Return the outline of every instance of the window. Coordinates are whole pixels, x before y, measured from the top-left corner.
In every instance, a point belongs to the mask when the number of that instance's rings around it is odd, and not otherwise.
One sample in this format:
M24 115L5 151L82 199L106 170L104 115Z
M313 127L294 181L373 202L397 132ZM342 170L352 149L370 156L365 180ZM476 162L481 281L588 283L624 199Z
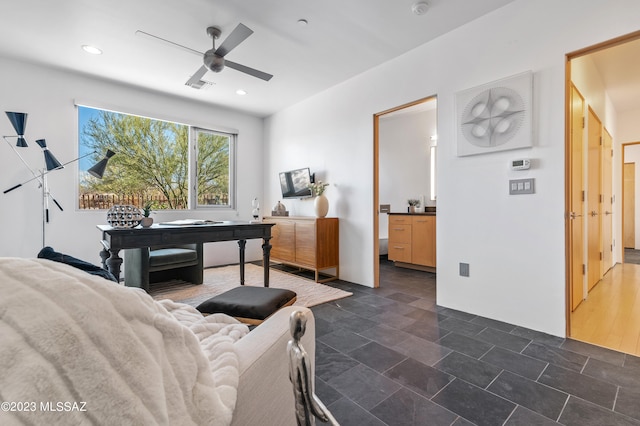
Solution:
M153 202L153 209L234 208L235 143L237 135L192 127L187 125L81 106L78 108L79 138L79 156L88 155L79 162L79 209L107 209L116 204L130 204L141 207L148 202ZM86 173L89 167L101 159L108 148L118 154L111 158L106 172L101 180Z
M232 178L234 169L232 160L234 157L233 148L235 144L233 143L234 135L194 128L192 133L194 136L197 155L193 167L196 171L196 190L194 194L196 199L195 206L230 206L230 194L236 192L231 190Z

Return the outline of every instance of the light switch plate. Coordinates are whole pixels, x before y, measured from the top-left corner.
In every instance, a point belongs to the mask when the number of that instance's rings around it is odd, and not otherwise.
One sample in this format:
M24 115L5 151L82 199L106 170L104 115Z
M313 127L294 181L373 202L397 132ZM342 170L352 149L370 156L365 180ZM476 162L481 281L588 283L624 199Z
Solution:
M509 195L527 194L531 194L535 193L535 188L534 184L535 180L534 178L529 178L525 179L517 179L509 180Z

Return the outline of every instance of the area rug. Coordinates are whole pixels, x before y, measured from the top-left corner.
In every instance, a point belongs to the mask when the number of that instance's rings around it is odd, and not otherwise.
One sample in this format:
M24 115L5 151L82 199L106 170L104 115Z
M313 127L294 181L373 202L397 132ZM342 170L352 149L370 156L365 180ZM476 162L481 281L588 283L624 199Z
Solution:
M155 300L169 299L195 306L216 295L240 285L239 265L230 265L225 267L208 268L204 270L204 281L202 285L196 285L180 281L172 281L163 283L151 284L150 293ZM270 269L270 287L288 289L297 293L297 299L294 305L299 306L309 307L351 296L351 293L309 280L298 277L272 269ZM245 264L245 285L263 287L263 267L252 264Z

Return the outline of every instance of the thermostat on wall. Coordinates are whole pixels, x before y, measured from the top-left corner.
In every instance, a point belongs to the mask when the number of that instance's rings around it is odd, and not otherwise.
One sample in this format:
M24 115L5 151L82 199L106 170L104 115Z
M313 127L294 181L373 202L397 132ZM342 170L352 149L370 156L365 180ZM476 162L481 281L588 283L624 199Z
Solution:
M513 160L511 163L511 168L514 170L526 170L530 168L530 160L528 159L519 159L517 160Z

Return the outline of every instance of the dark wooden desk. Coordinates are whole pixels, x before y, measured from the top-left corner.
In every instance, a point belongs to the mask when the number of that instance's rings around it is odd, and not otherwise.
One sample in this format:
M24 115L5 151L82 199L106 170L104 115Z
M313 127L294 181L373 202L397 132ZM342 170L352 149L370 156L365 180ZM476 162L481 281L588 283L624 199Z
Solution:
M264 286L269 287L269 260L271 247L270 243L272 223L254 223L230 221L225 221L220 223L199 225L177 226L155 224L149 228L114 228L109 225L98 225L97 227L102 233L102 242L103 248L100 253L104 268L109 270L119 280L122 260L119 256L120 249L126 249L184 244L229 241L239 241L240 284L244 285L245 246L247 239L253 239L262 238L264 278Z

